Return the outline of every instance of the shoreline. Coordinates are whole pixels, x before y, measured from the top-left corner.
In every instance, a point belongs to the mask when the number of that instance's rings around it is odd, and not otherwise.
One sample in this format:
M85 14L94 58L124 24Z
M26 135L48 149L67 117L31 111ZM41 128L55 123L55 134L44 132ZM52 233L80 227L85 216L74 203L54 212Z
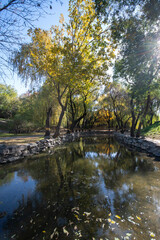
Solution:
M43 139L34 143L30 143L18 145L14 145L0 144L0 164L5 164L13 162L24 159L24 158L39 154L43 152L46 152L48 149L53 148L56 146L64 144L68 142L72 142L76 140L77 138L82 137L99 136L103 136L111 134L113 135L113 131L103 131L97 130L97 131L77 132L72 133L68 134L65 134L56 138Z
M121 144L125 145L125 146L133 149L138 151L147 153L155 157L156 159L156 160L160 161L160 141L155 139L150 138L146 137L148 138L139 137L141 138L132 137L128 135L119 133L118 132L114 132L114 135L117 141Z
M122 134L117 132L106 130L91 130L93 131L80 132L76 132L68 134L65 134L56 138L43 139L34 143L30 143L19 145L14 145L0 144L0 164L5 164L13 162L20 160L22 160L25 158L40 154L40 153L45 152L49 149L59 145L62 145L68 142L72 142L81 137L90 137L94 136L94 137L110 135L114 137L121 144L125 145L125 146L141 152L145 152L155 157L157 159L156 160L160 161L160 141L156 140L157 139L145 138L135 138L128 136L130 135Z

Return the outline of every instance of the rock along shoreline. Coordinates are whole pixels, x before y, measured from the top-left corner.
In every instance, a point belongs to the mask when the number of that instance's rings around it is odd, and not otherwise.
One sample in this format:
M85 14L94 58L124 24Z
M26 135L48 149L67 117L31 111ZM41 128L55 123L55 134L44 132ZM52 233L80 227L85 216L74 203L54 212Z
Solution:
M145 139L139 138L134 138L120 133L107 131L88 131L86 132L76 132L57 137L58 138L52 139L54 138L40 140L34 143L19 145L10 145L0 144L0 164L4 164L13 162L19 160L44 152L46 152L48 149L53 148L56 146L64 144L68 142L72 142L81 137L99 136L110 135L114 136L116 140L127 147L131 147L140 151L146 152L154 156L160 160L160 145L156 144L155 142L149 141Z
M115 132L114 131L114 136L118 142L126 146L127 147L135 149L142 152L145 152L157 158L155 159L160 161L160 142L159 144L155 141L152 139L147 139L141 138L131 137L128 135L123 134Z
M57 137L57 138L44 139L36 142L34 143L25 144L21 145L12 145L0 144L0 164L4 164L13 162L19 160L24 159L24 158L39 154L39 153L46 152L48 149L53 148L56 146L75 141L77 139L80 137L98 136L103 135L104 137L104 135L112 133L113 132L105 131L88 131L86 132L76 132Z

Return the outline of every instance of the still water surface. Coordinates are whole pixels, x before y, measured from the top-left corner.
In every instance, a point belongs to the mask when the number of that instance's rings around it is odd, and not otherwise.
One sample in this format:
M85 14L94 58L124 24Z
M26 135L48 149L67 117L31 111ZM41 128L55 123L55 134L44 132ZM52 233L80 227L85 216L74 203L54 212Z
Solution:
M51 153L37 156L32 159L6 166L0 166L0 240L29 240L33 239L40 240L56 239L61 240L74 240L78 239L91 240L111 240L126 239L147 240L160 239L160 163L153 161L154 159L141 153L132 152L121 146L112 138L86 138L74 143L59 147Z

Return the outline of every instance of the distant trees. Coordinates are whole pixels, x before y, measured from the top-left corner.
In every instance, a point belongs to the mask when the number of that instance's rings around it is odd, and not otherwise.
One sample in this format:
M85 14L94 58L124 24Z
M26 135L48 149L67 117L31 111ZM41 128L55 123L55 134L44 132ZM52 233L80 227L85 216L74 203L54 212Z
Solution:
M18 98L17 93L14 88L9 85L0 84L0 118L9 118L13 117L16 112L18 106L17 103Z

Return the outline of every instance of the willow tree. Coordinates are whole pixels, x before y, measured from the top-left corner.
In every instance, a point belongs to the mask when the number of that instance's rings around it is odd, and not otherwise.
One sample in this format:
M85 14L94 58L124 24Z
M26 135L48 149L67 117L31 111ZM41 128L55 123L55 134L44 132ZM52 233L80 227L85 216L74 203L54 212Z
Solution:
M26 35L26 31L29 27L33 27L40 17L47 15L47 13L52 13L52 6L55 2L54 0L52 5L52 2L53 1L47 0L3 0L5 1L0 1L0 75L3 81L4 79L5 81L5 74L6 76L10 65L8 64L10 63L9 59L10 53L19 47L24 41L25 35ZM62 4L63 3L59 0L56 1Z
M88 91L96 82L98 80L102 79L105 74L109 63L114 56L114 51L108 29L102 28L101 24L95 12L93 0L70 0L69 5L69 22L65 23L62 13L60 19L59 26L52 26L50 30L46 31L41 29L30 30L29 34L31 38L31 43L22 46L19 52L16 52L14 59L14 66L17 67L19 75L27 80L35 81L42 80L46 81L50 86L51 88L55 87L58 102L61 108L61 112L54 137L58 136L62 120L68 104L69 94L71 90Z

